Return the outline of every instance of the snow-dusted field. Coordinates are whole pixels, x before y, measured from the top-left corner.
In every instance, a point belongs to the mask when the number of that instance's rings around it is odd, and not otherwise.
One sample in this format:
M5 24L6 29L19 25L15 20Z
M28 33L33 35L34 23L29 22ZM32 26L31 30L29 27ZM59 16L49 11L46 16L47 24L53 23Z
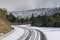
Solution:
M48 28L44 27L33 27L29 25L31 24L26 24L28 25L16 25L12 26L15 28L15 31L11 34L0 40L60 40L60 28L54 28L48 27L50 28L46 27Z

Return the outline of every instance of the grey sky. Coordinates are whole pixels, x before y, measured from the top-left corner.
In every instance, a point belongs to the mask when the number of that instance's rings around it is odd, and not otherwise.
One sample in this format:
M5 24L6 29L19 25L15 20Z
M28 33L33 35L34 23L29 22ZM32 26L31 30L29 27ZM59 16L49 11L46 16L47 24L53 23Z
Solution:
M60 0L0 0L0 8L5 8L9 10L10 11L18 10L16 11L21 10L26 10L38 8L42 8L53 7L59 7L60 5Z

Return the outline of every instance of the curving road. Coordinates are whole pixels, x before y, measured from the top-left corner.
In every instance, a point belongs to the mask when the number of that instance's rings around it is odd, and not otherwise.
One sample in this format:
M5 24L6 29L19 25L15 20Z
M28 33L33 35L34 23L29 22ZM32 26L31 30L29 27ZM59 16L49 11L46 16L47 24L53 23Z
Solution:
M22 27L18 26L18 27L28 31L27 34L25 30L25 33L17 40L47 40L47 39L44 33L41 31L37 29L33 29L28 27Z
M41 31L37 29L32 29L34 28L27 27L15 26L14 29L15 27L15 32L14 32L11 34L0 40L47 40L47 39L44 33Z

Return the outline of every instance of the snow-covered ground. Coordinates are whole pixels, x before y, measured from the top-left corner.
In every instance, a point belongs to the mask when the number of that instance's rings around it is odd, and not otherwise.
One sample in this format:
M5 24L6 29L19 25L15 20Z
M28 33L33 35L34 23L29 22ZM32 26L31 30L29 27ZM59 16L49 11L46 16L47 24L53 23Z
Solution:
M13 27L15 28L15 32L14 32L11 34L2 39L3 40L18 40L18 39L21 40L25 38L28 40L29 38L32 40L33 40L34 37L34 40L56 40L60 40L60 28L56 28L46 27L33 27L29 25L31 24L26 24L28 25L14 25ZM30 32L24 32L27 30L24 30L24 28L28 30ZM27 38L25 37L27 34ZM45 37L47 39L44 39ZM23 34L26 33L25 35ZM22 27L22 28L21 29L21 27ZM35 30L36 29L38 30ZM31 33L31 34L30 35L30 33ZM23 37L23 35L24 35L24 36ZM44 38L43 37L44 35ZM20 38L21 38L22 39L20 39ZM33 39L31 39L31 38L32 38ZM40 39L40 38L41 38L42 39Z
M47 39L48 40L60 40L60 28L56 28L48 27L34 27L33 25L33 27L28 24L29 25L19 25L22 26L26 27L24 26L29 27L33 29L37 29L43 32L45 35Z
M24 30L20 28L13 26L11 26L15 28L14 29L15 31L9 35L2 39L0 40L16 40L20 38L18 37L20 37L24 34Z
M56 28L46 27L48 28L42 27L31 27L31 28L40 30L41 31L44 33L47 39L48 40L60 40L60 28Z

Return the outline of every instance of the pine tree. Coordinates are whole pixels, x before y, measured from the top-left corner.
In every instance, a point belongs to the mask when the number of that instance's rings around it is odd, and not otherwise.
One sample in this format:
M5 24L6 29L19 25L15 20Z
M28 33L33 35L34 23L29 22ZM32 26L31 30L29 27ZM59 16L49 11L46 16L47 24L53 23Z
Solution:
M34 16L33 13L31 19L30 17L31 21L31 25L33 26L35 22L34 20Z

